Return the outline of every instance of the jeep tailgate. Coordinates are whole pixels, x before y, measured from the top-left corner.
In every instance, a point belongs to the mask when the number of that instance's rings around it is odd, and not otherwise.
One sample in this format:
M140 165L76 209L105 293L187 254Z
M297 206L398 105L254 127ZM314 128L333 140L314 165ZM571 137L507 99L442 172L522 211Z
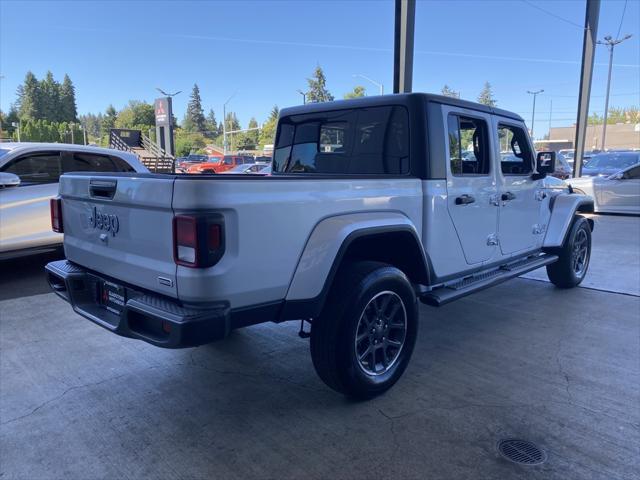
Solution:
M116 174L78 174L64 174L60 179L59 193L63 200L62 204L65 254L68 260L121 282L173 297L177 297L175 276L176 268L173 257L172 200L174 180L173 176Z

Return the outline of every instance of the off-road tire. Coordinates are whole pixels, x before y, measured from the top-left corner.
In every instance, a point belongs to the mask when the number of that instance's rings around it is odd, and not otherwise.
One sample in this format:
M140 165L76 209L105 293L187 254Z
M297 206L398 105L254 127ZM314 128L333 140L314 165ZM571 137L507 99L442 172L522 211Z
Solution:
M320 378L331 388L348 396L360 399L368 399L381 394L393 386L402 375L408 364L414 348L418 327L418 309L416 296L406 275L395 267L379 262L362 261L347 265L339 271L320 316L312 321L310 347L313 364ZM400 310L404 311L406 320L403 341L399 348L393 346L392 341L399 342L391 337L399 332L389 333L392 328L400 329L402 314ZM356 338L359 330L369 336L360 342L371 342L366 351L372 351L365 361L359 360L358 349L362 345ZM365 366L376 371L376 358L380 359L381 374L366 373ZM380 323L380 318L387 318L388 322L369 328L369 320ZM377 302L384 307L386 299L388 311L381 313ZM387 331L387 337L377 337ZM389 361L395 353L395 361ZM379 342L377 346L372 345L374 341Z
M573 288L581 283L585 277L587 272L591 255L591 229L588 220L581 215L576 215L562 247L553 250L549 252L558 255L560 259L546 267L549 280L556 286L560 288Z

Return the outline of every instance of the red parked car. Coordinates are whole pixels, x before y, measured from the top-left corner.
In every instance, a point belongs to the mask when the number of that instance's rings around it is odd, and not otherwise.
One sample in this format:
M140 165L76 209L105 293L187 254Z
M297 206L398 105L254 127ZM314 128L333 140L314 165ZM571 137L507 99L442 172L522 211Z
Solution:
M254 163L253 157L237 155L227 155L223 156L210 157L209 161L196 164L193 165L188 168L187 173L220 173L231 169L241 164L248 163Z

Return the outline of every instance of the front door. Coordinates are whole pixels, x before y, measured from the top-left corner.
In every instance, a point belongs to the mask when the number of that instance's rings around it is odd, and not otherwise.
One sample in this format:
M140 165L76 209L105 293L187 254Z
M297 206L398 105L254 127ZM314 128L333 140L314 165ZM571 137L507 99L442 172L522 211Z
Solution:
M448 211L453 223L467 263L476 264L490 259L497 250L497 227L498 209L493 203L497 190L492 159L494 155L491 146L491 117L480 112L452 107L443 107L447 129L448 158L447 167L447 197Z
M523 123L504 119L494 118L494 132L497 132L496 145L499 154L498 191L498 201L500 202L499 229L498 233L501 253L507 255L535 248L543 236L545 226L539 224L542 194L540 190L541 180L535 180L531 178L534 168L534 152Z

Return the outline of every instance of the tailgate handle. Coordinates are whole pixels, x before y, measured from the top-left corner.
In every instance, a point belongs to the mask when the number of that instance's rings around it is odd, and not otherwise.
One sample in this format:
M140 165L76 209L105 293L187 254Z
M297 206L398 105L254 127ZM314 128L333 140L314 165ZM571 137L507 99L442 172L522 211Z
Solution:
M114 196L116 191L117 185L117 181L103 180L90 180L89 191L91 197L94 197L112 199Z

